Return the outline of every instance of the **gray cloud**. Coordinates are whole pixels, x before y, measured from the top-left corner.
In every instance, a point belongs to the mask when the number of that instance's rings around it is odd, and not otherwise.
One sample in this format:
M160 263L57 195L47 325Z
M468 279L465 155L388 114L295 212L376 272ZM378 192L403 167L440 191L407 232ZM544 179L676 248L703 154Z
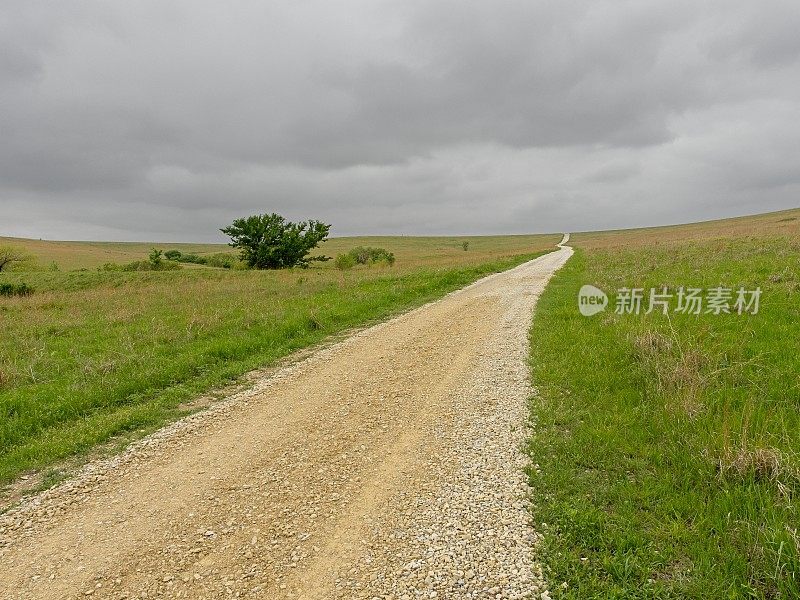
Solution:
M589 229L675 222L796 206L800 179L795 150L800 142L800 37L800 7L793 1L771 0L757 5L743 0L551 1L376 0L218 3L198 0L143 0L139 2L0 0L0 133L0 234L66 238L217 240L219 226L246 213L277 210L293 218L319 217L334 222L336 233L483 233Z

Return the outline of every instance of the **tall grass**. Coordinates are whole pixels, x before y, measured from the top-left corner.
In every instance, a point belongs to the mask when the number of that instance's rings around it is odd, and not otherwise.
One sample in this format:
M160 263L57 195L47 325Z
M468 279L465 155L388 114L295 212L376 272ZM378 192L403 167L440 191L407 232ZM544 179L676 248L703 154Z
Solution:
M735 237L719 229L715 237L663 240L641 233L603 239L575 236L578 251L541 297L532 331L532 373L539 393L531 405L536 431L527 448L536 466L529 472L535 500L534 517L545 537L542 550L552 587L564 598L800 598L800 513L797 502L800 491L800 363L796 348L800 333L800 249L795 238L753 233ZM588 283L610 292L623 287L762 287L763 297L759 315L617 315L607 312L588 319L577 312L578 288Z

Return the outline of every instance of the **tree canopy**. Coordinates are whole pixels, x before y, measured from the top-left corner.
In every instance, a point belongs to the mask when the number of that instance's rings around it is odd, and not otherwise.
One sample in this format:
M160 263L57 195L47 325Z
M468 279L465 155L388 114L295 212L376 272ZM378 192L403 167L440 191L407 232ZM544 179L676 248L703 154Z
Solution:
M220 230L231 238L230 245L239 249L243 261L253 268L262 269L280 269L298 266L307 267L311 261L323 261L331 259L326 256L307 256L317 245L327 239L331 225L314 220L310 220L294 223L275 213L258 215L237 219L229 226Z

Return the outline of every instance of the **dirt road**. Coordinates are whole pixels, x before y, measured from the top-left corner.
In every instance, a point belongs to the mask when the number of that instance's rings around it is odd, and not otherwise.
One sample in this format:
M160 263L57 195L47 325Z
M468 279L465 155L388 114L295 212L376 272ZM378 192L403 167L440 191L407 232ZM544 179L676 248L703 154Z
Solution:
M531 262L482 280L439 301L362 332L285 369L206 412L169 426L113 460L90 465L80 477L45 493L0 518L0 598L368 598L515 598L547 596L532 555L535 533L528 527L521 452L529 390L526 356L531 312L548 279L569 257L572 249L563 248Z

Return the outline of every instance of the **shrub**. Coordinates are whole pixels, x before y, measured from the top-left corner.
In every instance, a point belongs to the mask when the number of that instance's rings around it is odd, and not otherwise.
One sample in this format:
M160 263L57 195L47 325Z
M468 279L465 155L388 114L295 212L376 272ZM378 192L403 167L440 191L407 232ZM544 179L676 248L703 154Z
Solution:
M220 268L231 269L237 268L237 263L240 263L239 259L236 255L229 253L219 253L208 256L202 256L195 254L183 254L176 250L172 250L163 255L170 260L180 263L187 263L203 265ZM169 257L174 255L174 259Z
M178 262L184 263L201 264L205 265L207 262L207 258L194 254L183 254L176 259L174 259Z
M464 251L468 251L469 249L469 241L463 241L462 244L462 248Z
M338 269L343 270L348 270L354 267L356 262L355 258L349 253L337 255L335 259L335 265Z
M33 294L33 288L24 283L17 284L9 283L0 283L0 296L5 296L9 297L14 296L25 297Z
M350 254L357 264L367 264L371 257L371 249L364 247L356 247L350 251Z
M149 257L149 261L153 268L153 270L158 270L158 267L162 264L163 260L163 253L160 249L152 248Z
M172 249L164 252L164 257L168 260L177 261L182 257L182 252L176 249Z
M373 264L377 262L384 261L390 265L394 265L395 259L394 254L382 248L358 246L350 250L348 255L350 255L357 264Z
M228 253L217 253L206 258L205 264L209 266L228 269L232 269L235 263L240 262L236 255Z

